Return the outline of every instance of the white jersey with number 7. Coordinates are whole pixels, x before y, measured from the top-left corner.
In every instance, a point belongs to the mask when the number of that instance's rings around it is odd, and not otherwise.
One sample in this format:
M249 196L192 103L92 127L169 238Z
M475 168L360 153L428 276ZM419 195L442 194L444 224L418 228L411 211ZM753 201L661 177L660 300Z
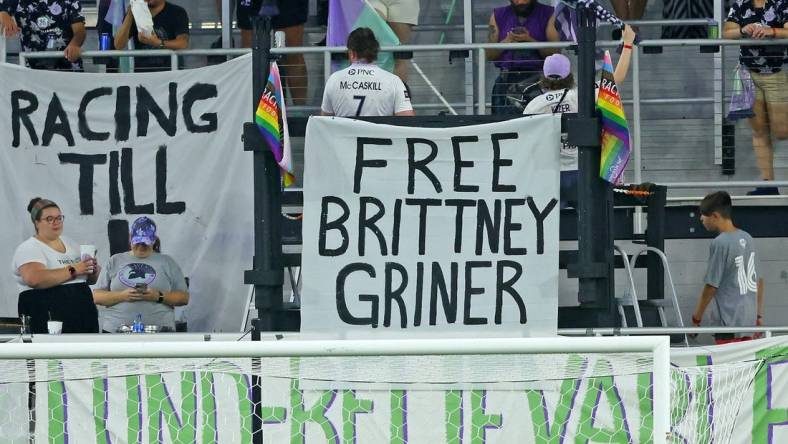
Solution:
M401 112L412 111L412 107L408 91L400 78L393 74L388 72L374 64L360 63L355 63L344 69L336 72L328 79L325 87L321 109L324 113L342 117L363 116L391 116Z

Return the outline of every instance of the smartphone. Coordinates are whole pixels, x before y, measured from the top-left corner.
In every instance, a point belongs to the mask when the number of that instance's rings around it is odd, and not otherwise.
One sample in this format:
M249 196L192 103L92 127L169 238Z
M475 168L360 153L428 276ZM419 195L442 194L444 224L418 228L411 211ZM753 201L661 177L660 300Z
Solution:
M146 293L147 291L147 284L143 283L137 283L136 285L135 283L135 288L138 293Z
M517 26L512 28L511 32L515 34L523 34L527 32L527 28L521 26Z

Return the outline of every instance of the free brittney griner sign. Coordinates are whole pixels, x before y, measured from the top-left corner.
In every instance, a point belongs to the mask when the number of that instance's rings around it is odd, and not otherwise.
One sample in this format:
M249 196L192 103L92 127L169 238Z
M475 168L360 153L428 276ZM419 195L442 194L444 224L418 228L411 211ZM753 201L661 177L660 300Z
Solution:
M555 334L557 317L558 247L558 205L560 117L536 116L490 124L450 128L422 128L383 125L342 118L312 118L308 124L305 148L303 250L302 330L309 331L344 330L416 332L462 331L471 329L531 335Z

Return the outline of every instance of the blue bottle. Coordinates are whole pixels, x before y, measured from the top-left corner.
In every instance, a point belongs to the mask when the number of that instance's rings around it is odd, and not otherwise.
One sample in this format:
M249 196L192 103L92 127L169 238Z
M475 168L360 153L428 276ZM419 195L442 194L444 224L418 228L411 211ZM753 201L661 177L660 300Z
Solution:
M132 325L132 332L135 333L143 333L145 328L143 323L142 320L142 316L141 314L137 314L135 320Z

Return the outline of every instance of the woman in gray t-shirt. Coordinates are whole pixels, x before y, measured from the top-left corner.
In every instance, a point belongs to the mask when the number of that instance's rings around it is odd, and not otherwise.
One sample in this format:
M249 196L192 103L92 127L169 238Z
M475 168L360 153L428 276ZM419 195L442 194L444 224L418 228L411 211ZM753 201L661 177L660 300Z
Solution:
M141 315L143 324L156 325L161 329L175 331L175 320L173 307L187 305L189 298L185 278L178 264L169 256L156 251L158 242L155 223L149 217L140 217L132 224L130 236L131 251L113 255L102 270L93 292L94 303L105 307L100 316L102 331L115 332L123 325L131 325L137 316Z

